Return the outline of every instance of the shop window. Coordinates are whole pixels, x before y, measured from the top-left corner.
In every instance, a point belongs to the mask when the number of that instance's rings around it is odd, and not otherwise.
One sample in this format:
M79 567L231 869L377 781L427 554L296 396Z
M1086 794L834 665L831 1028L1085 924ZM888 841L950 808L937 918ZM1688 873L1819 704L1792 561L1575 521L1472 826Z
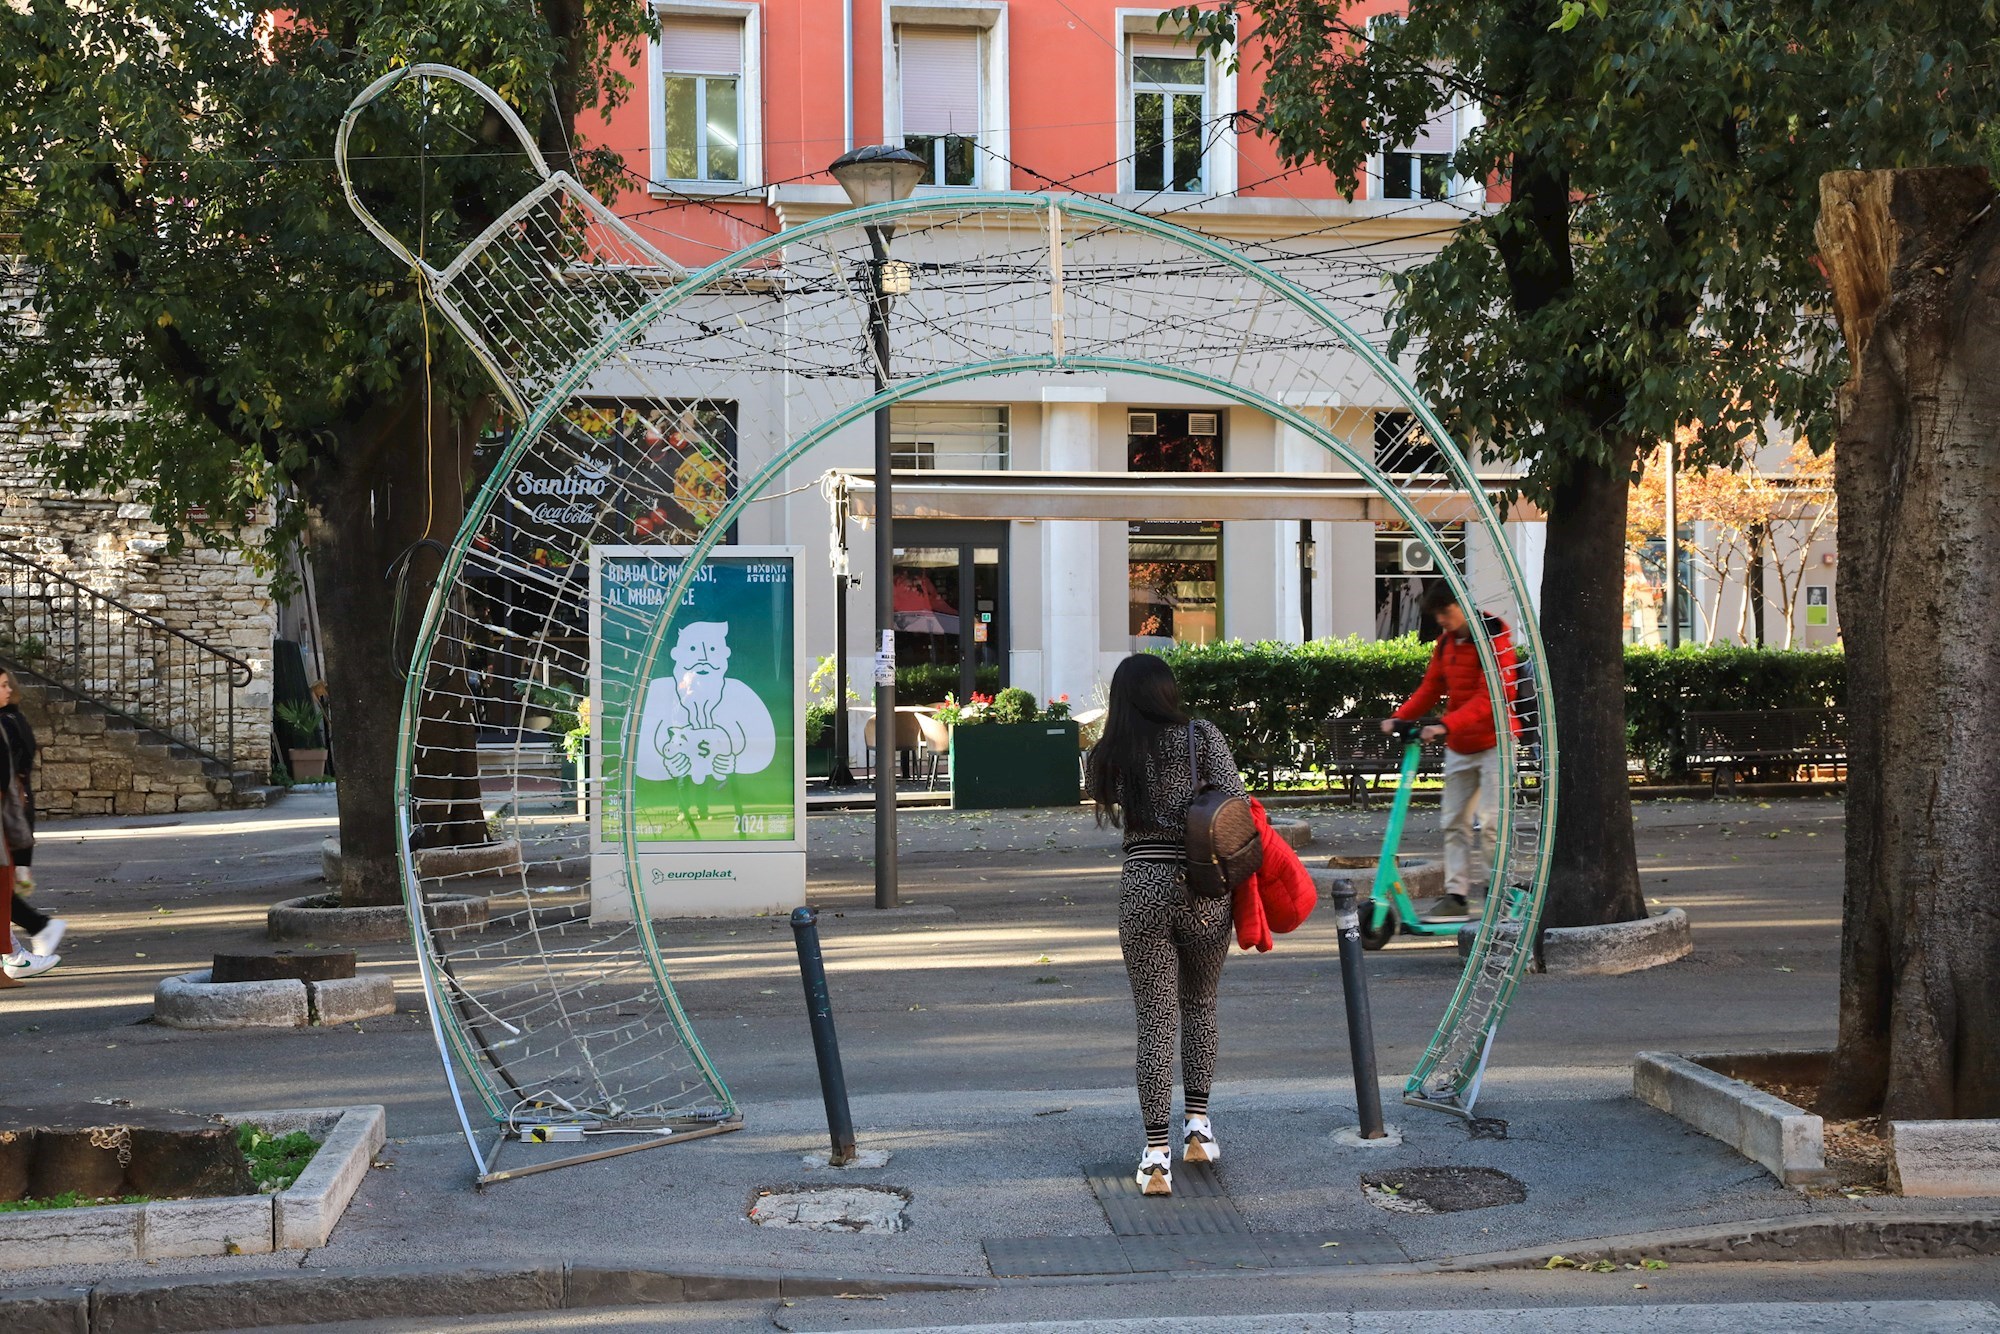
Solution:
M1415 633L1426 642L1437 637L1437 626L1420 613L1421 597L1428 584L1444 576L1435 557L1412 530L1399 523L1377 523L1375 539L1375 588L1376 638L1387 639ZM1452 563L1462 575L1466 568L1465 532L1462 522L1443 525L1437 530Z
M1394 476L1450 476L1440 447L1411 412L1397 410L1375 412L1373 431L1375 464L1384 472Z
M1209 644L1221 637L1221 525L1217 523L1142 523L1129 526L1128 550L1131 648L1134 652L1172 647L1177 644Z
M1009 416L1005 406L939 405L919 402L895 406L891 410L892 467L911 470L981 471L1005 470L1009 465Z

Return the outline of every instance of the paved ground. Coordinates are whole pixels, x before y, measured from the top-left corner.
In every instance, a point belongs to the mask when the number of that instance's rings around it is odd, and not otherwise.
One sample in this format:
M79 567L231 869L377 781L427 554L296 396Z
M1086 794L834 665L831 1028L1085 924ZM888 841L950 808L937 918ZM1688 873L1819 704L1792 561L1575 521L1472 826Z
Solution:
M586 1257L605 1263L985 1275L982 1238L1107 1235L1081 1168L1136 1150L1129 1001L1116 949L1114 836L1080 813L905 813L904 895L932 913L873 915L865 815L813 817L812 898L823 907L834 998L863 1145L892 1151L888 1165L843 1181L910 1190L911 1230L889 1237L769 1232L743 1218L757 1191L828 1179L801 1161L824 1137L789 932L779 920L673 923L662 937L684 1000L749 1119L745 1132L472 1191L405 947L364 946L364 966L396 975L404 1000L397 1016L335 1030L227 1035L178 1033L145 1022L155 981L257 938L268 903L316 889L318 842L332 829L329 797L297 793L266 813L76 822L45 829L37 865L45 907L73 920L65 967L0 1002L0 1053L14 1102L110 1097L200 1110L373 1101L389 1104L391 1144L324 1252L146 1266L223 1273L414 1260L479 1264ZM1647 894L1690 912L1698 952L1687 962L1623 979L1531 977L1502 1033L1479 1112L1508 1124L1474 1138L1462 1121L1390 1105L1408 1141L1392 1151L1339 1150L1328 1132L1354 1120L1332 926L1323 913L1267 956L1233 956L1222 981L1223 1054L1216 1102L1229 1196L1257 1232L1369 1235L1417 1260L1673 1226L1876 1208L1877 1200L1809 1199L1625 1095L1635 1050L1824 1045L1834 1030L1842 808L1830 800L1659 803L1638 812ZM1058 1299L980 1294L817 1305L816 1329L919 1325L1093 1314L1290 1312L1373 1304L1503 1308L1644 1300L1722 1301L1786 1296L1674 1277L1592 1285L1604 1275L1386 1278L1347 1270L1202 1284L1153 1278ZM1399 943L1368 961L1388 1089L1418 1055L1457 975L1451 946ZM1489 1166L1523 1183L1522 1203L1423 1218L1379 1209L1359 1191L1359 1172L1426 1165ZM774 1319L711 1308L646 1315L642 1324L474 1322L466 1329L774 1328ZM1380 813L1307 812L1320 838L1312 852L1367 852L1380 832ZM1989 1296L1947 1265L1886 1293L1897 1298ZM1908 1309L1909 1328L1946 1328L1966 1311ZM102 1276L44 1271L0 1278L2 1284Z
M1020 1312L1073 1293L1019 1291L951 1299L954 1310L940 1313L936 1298L860 1302L730 1303L711 1308L636 1309L410 1322L358 1322L314 1327L322 1334L531 1334L556 1329L584 1334L747 1334L751 1331L897 1330L917 1334L949 1329L972 1334L1450 1334L1596 1334L1607 1329L1684 1334L1823 1334L1959 1334L2000 1329L2000 1312L1989 1299L1991 1277L1929 1264L1865 1279L1824 1266L1734 1266L1724 1283L1717 1274L1649 1275L1645 1290L1606 1275L1602 1284L1566 1282L1556 1275L1510 1276L1509 1281L1352 1280L1337 1286L1263 1277L1230 1283L1123 1285L1098 1290L1090 1315L1048 1318ZM1843 1300L1828 1290L1874 1292ZM283 1334L301 1327L267 1328L261 1334ZM1936 1295L1951 1289L1969 1294L1953 1299Z

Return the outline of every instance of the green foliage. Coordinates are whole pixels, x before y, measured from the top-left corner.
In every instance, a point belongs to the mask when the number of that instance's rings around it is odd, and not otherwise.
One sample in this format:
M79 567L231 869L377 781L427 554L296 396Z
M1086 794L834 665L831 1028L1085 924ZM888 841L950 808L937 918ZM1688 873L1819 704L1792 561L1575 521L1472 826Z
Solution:
M137 1204L149 1202L151 1197L140 1195L131 1195L119 1197L87 1198L74 1191L69 1191L41 1199L23 1199L8 1201L0 1201L0 1213L24 1212L115 1204Z
M805 709L805 740L808 747L815 747L831 744L831 732L836 712L835 701L828 699L814 699Z
M1019 724L1037 721L1039 717L1038 701L1033 693L1018 687L1009 687L999 691L987 712L987 720L995 723L1006 724Z
M309 748L321 744L321 729L323 718L319 709L309 700L288 700L275 705L275 711L280 727L282 742L288 748Z
M1681 717L1684 710L1742 710L1788 708L1840 708L1845 706L1845 658L1839 650L1776 650L1734 646L1684 647L1674 650L1633 647L1626 650L1628 751L1643 762L1649 775L1662 778L1684 775Z
M249 1164L252 1177L259 1191L267 1193L285 1190L292 1185L310 1162L321 1143L302 1130L275 1136L262 1127L246 1123L237 1127L237 1143Z
M466 0L300 0L277 22L246 0L138 0L115 6L25 0L0 8L0 193L31 288L24 317L0 321L0 408L83 432L80 447L50 447L41 461L68 488L128 486L179 541L190 532L266 556L300 529L301 513L282 507L274 534L235 529L266 504L317 492L367 467L366 453L430 385L448 422L476 420L488 383L453 337L422 310L416 278L361 229L342 200L331 157L337 123L353 95L387 70L425 60L476 70L518 109L555 162L603 185L618 168L610 153L567 157L563 110L610 106L631 91L607 64L614 52L634 53L652 23L649 7L613 0L490 6ZM530 183L526 160L496 119L460 88L411 83L363 116L353 138L360 194L386 225L434 260L451 255ZM455 432L437 432L438 477L461 476Z
M959 689L960 670L957 664L916 664L896 668L898 704L937 704ZM996 663L977 667L975 689L982 693L993 693L999 689L999 668Z
M1691 0L1684 4L1522 3L1517 0L1414 0L1405 19L1367 33L1355 0L1226 0L1217 10L1184 5L1170 16L1214 51L1238 37L1259 41L1268 73L1257 111L1285 161L1325 164L1353 188L1383 143L1405 143L1447 101L1476 104L1484 122L1465 137L1451 164L1457 177L1490 184L1490 211L1472 213L1432 259L1396 273L1392 353L1413 353L1422 383L1461 442L1528 466L1527 490L1551 497L1578 459L1626 472L1636 444L1681 436L1687 466L1730 463L1772 423L1827 440L1833 388L1845 371L1815 257L1819 176L1834 169L1965 159L1993 102L1995 6L1980 2L1915 25L1906 7L1873 0Z
M1202 646L1181 646L1162 654L1172 667L1189 712L1217 723L1243 769L1270 784L1278 770L1324 771L1328 758L1322 731L1328 720L1386 718L1417 686L1427 665L1431 647L1409 636L1387 641L1325 640L1304 644L1223 642ZM1845 698L1845 658L1839 651L1686 646L1676 650L1628 647L1624 653L1629 753L1643 761L1650 775L1663 778L1684 774L1679 745L1683 710L1841 707Z

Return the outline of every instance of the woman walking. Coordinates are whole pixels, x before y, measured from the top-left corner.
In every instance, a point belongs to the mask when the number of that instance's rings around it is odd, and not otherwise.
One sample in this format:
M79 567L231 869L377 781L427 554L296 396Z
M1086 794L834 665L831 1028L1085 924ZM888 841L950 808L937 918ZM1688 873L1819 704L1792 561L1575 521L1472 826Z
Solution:
M8 900L8 930L18 926L27 938L17 950L10 934L7 950L0 951L0 987L12 980L33 976L56 966L61 957L54 952L67 926L63 920L40 913L20 895L32 885L32 841L25 847L0 849L8 866L0 875L9 882L1 892ZM0 667L0 793L18 792L32 833L34 813L32 770L37 748L33 730L16 703L16 685L10 672Z
M1135 1179L1146 1194L1171 1194L1171 1124L1174 1045L1178 1029L1184 1099L1183 1161L1214 1164L1221 1156L1208 1105L1217 1049L1216 992L1233 922L1230 896L1192 899L1187 890L1184 823L1198 782L1241 795L1242 781L1220 730L1206 720L1189 724L1171 668L1157 656L1142 654L1126 658L1113 674L1103 735L1090 755L1089 788L1100 824L1107 820L1124 831L1118 934L1137 1011L1137 1087L1147 1139Z

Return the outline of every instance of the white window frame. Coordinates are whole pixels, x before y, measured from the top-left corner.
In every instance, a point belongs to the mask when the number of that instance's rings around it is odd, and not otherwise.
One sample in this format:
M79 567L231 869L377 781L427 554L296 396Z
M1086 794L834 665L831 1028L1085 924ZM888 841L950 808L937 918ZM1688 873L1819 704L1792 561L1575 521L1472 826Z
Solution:
M973 186L919 186L917 194L962 192L968 189L1001 190L1012 189L1009 82L1008 11L1004 0L929 0L925 3L890 3L882 27L883 117L885 141L903 142L900 64L895 32L898 27L967 27L981 29L981 124Z
M671 16L739 21L742 26L742 57L738 88L738 106L741 141L739 148L739 181L669 180L666 175L667 165L663 55L658 37L649 38L647 48L650 147L649 192L657 196L695 194L745 194L761 188L764 182L761 6L748 0L655 0L651 7L656 18Z
M1157 27L1158 17L1167 12L1164 8L1120 8L1116 11L1119 34L1115 54L1114 86L1116 90L1117 149L1120 160L1117 189L1136 193L1134 101L1131 71L1132 37L1158 37L1168 35ZM1203 196L1233 194L1239 186L1239 141L1233 122L1227 122L1214 137L1205 157ZM1208 114L1211 121L1238 111L1238 74L1228 68L1234 48L1227 47L1204 58L1208 69Z
M1425 204L1480 205L1485 201L1484 184L1452 173L1447 179L1443 200L1429 200L1423 197L1421 189L1421 163L1413 163L1412 193L1408 199L1391 199L1387 194L1387 148L1382 148L1369 157L1366 165L1368 197L1384 205L1399 208ZM1453 153L1477 127L1483 124L1483 111L1477 104L1464 101L1453 95L1449 108L1452 118L1452 143ZM1377 14L1367 21L1371 33L1379 20L1386 18L1401 19L1401 14Z

